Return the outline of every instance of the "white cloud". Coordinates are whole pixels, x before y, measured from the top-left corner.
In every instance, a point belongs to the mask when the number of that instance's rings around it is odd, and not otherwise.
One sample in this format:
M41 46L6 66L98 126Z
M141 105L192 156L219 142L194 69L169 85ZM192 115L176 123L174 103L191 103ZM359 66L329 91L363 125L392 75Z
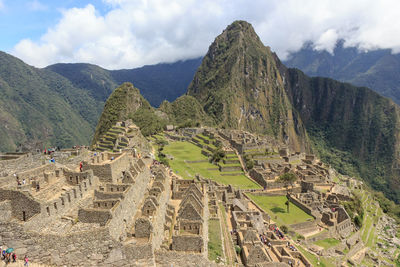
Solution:
M59 62L89 62L108 68L129 68L161 62L169 62L204 55L213 39L230 23L238 19L246 20L252 23L264 44L269 46L283 58L291 51L297 51L307 41L313 42L316 49L332 51L337 39L345 39L346 46L357 46L363 49L392 48L394 52L400 52L400 24L396 22L400 16L400 2L396 0L331 0L327 1L313 0L256 0L250 1L232 0L102 0L111 10L101 16L92 4L82 8L74 8L64 11L58 24L50 28L38 41L22 40L14 47L13 53L27 62L36 66L43 66Z

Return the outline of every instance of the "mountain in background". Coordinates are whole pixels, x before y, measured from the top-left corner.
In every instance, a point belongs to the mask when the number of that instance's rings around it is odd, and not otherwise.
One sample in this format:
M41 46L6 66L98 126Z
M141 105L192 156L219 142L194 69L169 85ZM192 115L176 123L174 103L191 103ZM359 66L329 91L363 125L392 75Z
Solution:
M284 64L289 67L294 67L300 69L310 76L316 76L329 77L338 80L351 83L355 85L368 87L384 96L391 98L400 106L400 54L392 54L390 49L380 49L371 51L363 52L354 47L350 47L344 48L343 41L339 41L336 46L332 54L324 50L320 51L314 50L312 44L307 44L299 51L291 54Z
M85 144L89 142L98 114L102 110L102 105L89 96L86 90L79 89L68 80L62 76L45 69L38 69L30 66L18 59L0 51L0 150L9 151L24 147L31 149L37 147L41 148L50 144L58 146L69 146L73 144Z
M200 58L168 64L159 64L135 69L110 71L91 64L55 64L42 69L35 68L8 54L0 51L0 151L14 151L18 149L25 149L44 148L50 146L68 147L79 144L89 144L95 130L106 100L117 86L125 82L132 82L141 85L141 91L153 106L159 106L165 99L172 101L186 92L188 86L197 68L201 62Z
M118 70L107 70L95 65L90 64L76 63L67 64L63 63L52 65L46 68L63 76L69 80L76 86L80 88L85 88L93 98L104 102L115 88L125 82L130 82L140 89L141 93L149 102L152 106L157 107L165 100L172 101L185 93L197 69L201 62L201 58L197 58L183 61L178 61L174 63L162 63L154 65L150 65L139 68Z

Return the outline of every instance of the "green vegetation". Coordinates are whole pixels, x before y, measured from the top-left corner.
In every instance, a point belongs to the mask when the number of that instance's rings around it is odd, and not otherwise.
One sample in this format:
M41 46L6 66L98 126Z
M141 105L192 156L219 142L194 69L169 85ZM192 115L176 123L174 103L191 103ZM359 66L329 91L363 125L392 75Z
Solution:
M308 77L298 70L290 69L288 74L291 78L292 84L300 84L301 92L290 92L295 97L293 101L294 107L298 110L313 143L314 148L321 160L330 164L341 173L363 178L372 188L383 192L389 198L395 201L400 201L400 177L393 167L396 163L398 153L396 149L399 143L397 122L400 112L399 108L388 99L381 96L367 88L362 88L338 82L330 79L317 77L313 78ZM317 108L312 112L303 109L304 105Z
M37 69L6 53L0 52L0 121L0 151L14 151L18 148L32 149L33 147L42 148L50 146L70 147L74 145L88 144L96 124L98 116L103 105L94 99L83 89L75 87L66 79L58 74L45 69Z
M334 267L336 266L333 261L328 258L320 258L311 253L307 251L302 247L300 246L296 246L303 255L310 261L313 266L330 267Z
M183 95L171 103L165 101L160 105L159 110L167 114L171 124L177 125L179 127L198 127L201 125L213 125L212 119L206 114L198 101L194 97L187 95Z
M289 60L284 62L286 66L298 68L305 72L308 76L315 76L328 77L360 86L366 86L387 97L392 98L400 106L400 81L398 73L398 67L400 63L400 59L397 54L392 54L390 49L379 49L372 51L360 51L354 47L344 47L341 41L335 49L334 53L330 53L326 51L316 51L310 46L290 55Z
M255 183L244 175L227 175L222 175L217 166L209 162L207 157L201 154L201 149L192 143L186 142L171 142L164 147L163 153L172 156L173 158L169 163L173 171L185 179L194 179L196 174L198 174L202 176L216 181L222 184L231 184L236 187L252 189L253 188L259 188L259 185ZM196 163L190 163L190 161L201 161Z
M342 202L342 204L357 227L361 228L364 216L364 213L363 204L359 194L353 194L353 197L351 201L346 201Z
M138 89L134 87L131 83L124 83L113 92L107 100L96 129L92 144L95 144L99 138L111 128L116 122L128 119L131 119L140 128L143 135L148 136L162 131L168 121L156 115L154 108L151 107L147 100L143 98Z
M221 233L220 222L219 220L209 220L209 225L208 229L209 233L208 250L208 258L213 261L217 261L217 259L222 257L223 256L222 247Z
M340 242L340 241L334 238L325 238L327 239L320 240L315 242L314 244L315 244L322 247L326 249L333 247L341 243Z
M313 217L309 215L299 208L293 204L290 213L287 212L285 204L287 200L286 196L274 196L256 195L249 193L248 196L258 205L272 217L270 218L279 225L289 225L306 221L313 220Z
M295 118L289 121L289 113L292 112L290 103L278 68L278 64L274 55L269 48L265 47L250 24L244 21L236 21L227 27L225 31L215 39L197 71L188 89L188 95L195 97L199 102L208 116L212 118L219 127L241 129L273 136L282 142L285 137L283 133L289 134L292 141L300 149L303 144L308 145L306 134L297 113L293 112L290 116ZM240 58L241 64L236 64ZM248 119L252 116L256 119ZM261 72L263 77L259 78Z
M129 116L133 121L141 130L142 134L145 136L147 136L161 132L165 127L167 123L167 121L163 119L156 115L152 107L151 107L147 102L148 106L143 106L138 109L135 113Z

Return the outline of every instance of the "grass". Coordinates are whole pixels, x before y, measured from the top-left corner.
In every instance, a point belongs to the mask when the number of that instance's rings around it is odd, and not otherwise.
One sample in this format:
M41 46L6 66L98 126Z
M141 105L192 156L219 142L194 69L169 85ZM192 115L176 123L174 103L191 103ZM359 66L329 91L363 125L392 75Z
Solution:
M334 238L325 238L327 239L320 240L315 242L314 244L315 244L322 247L326 249L333 247L341 243L340 242L340 241Z
M220 222L219 220L209 220L209 225L208 230L209 234L208 251L208 256L210 260L215 261L218 257L222 257L223 256L222 247L221 233Z
M243 189L253 189L260 188L259 185L248 178L244 175L234 176L232 175L222 176L220 170L209 170L214 168L214 169L219 167L208 162L192 163L187 163L187 161L209 160L207 157L201 154L201 149L192 143L186 142L178 141L176 142L169 142L169 144L164 147L163 153L173 156L173 158L169 163L173 171L185 179L194 179L196 174L199 174L205 178L211 179L226 185L230 184L235 187L239 187Z
M329 259L320 257L320 260L318 260L317 256L314 255L304 249L300 246L296 246L303 255L310 261L313 266L330 267L335 267L336 265L330 260Z
M303 211L292 203L290 205L290 211L291 212L287 213L287 208L285 204L287 200L286 196L264 196L260 195L248 194L249 197L265 211L270 215L272 220L274 221L279 225L287 225L304 222L309 220L313 220L314 218Z

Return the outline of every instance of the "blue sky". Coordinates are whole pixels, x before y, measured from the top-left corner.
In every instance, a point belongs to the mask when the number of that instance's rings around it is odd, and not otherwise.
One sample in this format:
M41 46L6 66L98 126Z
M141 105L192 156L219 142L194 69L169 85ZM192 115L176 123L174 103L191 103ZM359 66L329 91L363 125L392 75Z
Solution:
M74 0L36 0L32 1L20 0L1 0L3 6L0 10L0 29L1 35L0 50L8 52L12 51L13 47L22 39L29 38L36 41L45 33L50 26L56 25L62 16L62 10L66 10L75 7L82 8L91 3L96 6L97 11L101 14L105 14L112 6L105 4L100 0L98 1Z
M394 0L267 0L98 0L94 1L62 0L0 0L0 49L9 53L36 67L44 67L53 63L83 62L96 64L109 69L131 68L162 62L172 62L204 55L214 38L235 20L245 20L251 23L265 45L269 46L284 60L290 53L300 49L305 42L311 42L316 50L325 50L332 52L337 40L345 39L345 46L355 46L362 50L371 50L379 48L390 48L395 53L400 52L400 24L397 20L400 16L400 0Z

